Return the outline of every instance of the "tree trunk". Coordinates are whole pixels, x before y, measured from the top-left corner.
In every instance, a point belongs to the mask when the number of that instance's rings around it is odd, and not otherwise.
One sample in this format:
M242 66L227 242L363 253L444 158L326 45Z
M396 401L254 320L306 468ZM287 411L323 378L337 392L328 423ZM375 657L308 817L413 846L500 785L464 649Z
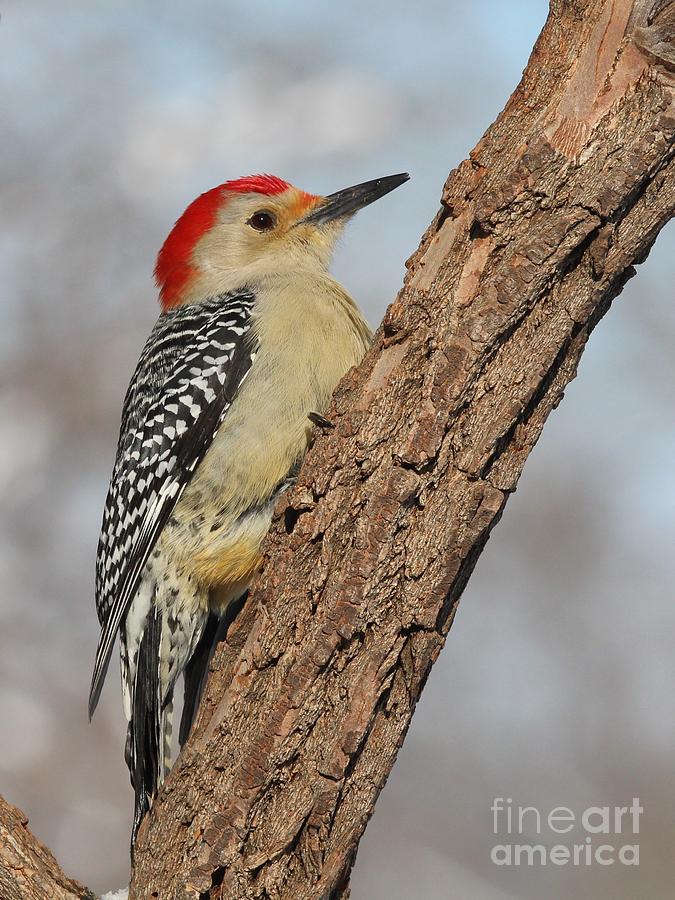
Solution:
M459 597L551 410L561 401L589 335L675 211L674 136L675 3L610 0L555 0L520 84L495 124L445 184L441 209L410 261L404 288L388 311L365 362L343 380L328 416L335 426L320 433L295 486L282 503L266 546L266 563L246 609L218 653L194 734L139 834L132 897L344 898L357 846L410 722L414 707L451 624Z
M31 833L27 827L28 818L19 810L0 797L0 900L94 900L94 895L83 886L64 875L53 856Z
M346 897L357 845L407 730L415 705L452 622L459 597L543 426L574 374L587 338L675 210L675 2L662 0L552 0L550 13L519 86L499 118L444 186L441 209L411 260L404 287L389 309L363 364L342 380L329 415L335 427L321 431L293 489L282 501L267 543L264 571L216 655L195 729L139 834L131 894L135 898L267 898L301 900ZM22 897L88 896L65 880L44 848L38 847L43 880L53 879L51 893L18 893ZM27 836L23 820L15 813L5 845ZM0 879L17 878L3 853Z

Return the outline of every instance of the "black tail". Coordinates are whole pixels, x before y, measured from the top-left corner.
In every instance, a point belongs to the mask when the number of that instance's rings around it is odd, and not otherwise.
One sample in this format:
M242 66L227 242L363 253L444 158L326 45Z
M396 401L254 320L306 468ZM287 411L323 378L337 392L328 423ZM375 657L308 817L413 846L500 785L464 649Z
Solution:
M203 633L193 655L185 668L184 677L185 687L184 702L179 731L179 741L181 748L189 735L207 678L210 661L217 644L224 639L228 629L242 608L248 596L247 590L240 597L230 602L222 616L210 614Z
M179 741L181 748L188 736L197 710L208 671L209 663L219 635L220 618L212 612L208 618L205 628L193 654L185 668L184 675L184 701L179 730Z
M131 718L128 728L126 751L126 758L135 795L135 806L131 840L131 852L132 856L138 829L155 796L161 776L160 770L161 758L161 708L159 675L161 630L162 626L161 614L155 606L149 613L138 651L136 675L133 691Z

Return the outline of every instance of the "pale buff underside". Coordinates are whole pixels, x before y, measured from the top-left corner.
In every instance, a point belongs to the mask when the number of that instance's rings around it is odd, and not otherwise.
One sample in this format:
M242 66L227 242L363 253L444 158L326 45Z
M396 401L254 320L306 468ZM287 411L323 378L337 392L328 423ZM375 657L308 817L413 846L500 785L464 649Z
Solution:
M210 589L211 603L220 608L244 590L260 565L260 545L270 525L276 489L300 461L310 443L313 430L308 413L325 411L333 391L341 377L362 359L372 336L354 301L337 282L324 272L307 270L264 275L258 267L256 283L244 282L256 295L252 333L259 346L257 357L211 446L174 511L173 521L165 528L159 543L162 555L187 576Z

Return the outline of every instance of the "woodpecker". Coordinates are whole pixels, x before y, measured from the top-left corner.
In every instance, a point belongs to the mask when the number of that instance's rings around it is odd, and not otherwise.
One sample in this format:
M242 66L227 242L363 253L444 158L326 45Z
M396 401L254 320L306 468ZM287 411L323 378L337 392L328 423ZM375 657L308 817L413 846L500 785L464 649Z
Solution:
M358 210L407 181L407 173L361 183L327 196L310 194L273 175L256 175L229 181L197 197L178 219L158 254L155 271L161 312L142 352L125 397L116 458L105 505L96 563L96 608L101 627L89 699L90 719L97 705L117 634L120 646L123 705L128 724L125 755L135 796L132 848L143 815L148 811L169 766L174 687L179 676L184 675L184 706L178 737L183 745L196 711L218 627L230 604L244 594L261 561L260 545L270 526L275 502L291 483L340 378L362 359L372 335L355 301L327 272L334 245L347 220Z

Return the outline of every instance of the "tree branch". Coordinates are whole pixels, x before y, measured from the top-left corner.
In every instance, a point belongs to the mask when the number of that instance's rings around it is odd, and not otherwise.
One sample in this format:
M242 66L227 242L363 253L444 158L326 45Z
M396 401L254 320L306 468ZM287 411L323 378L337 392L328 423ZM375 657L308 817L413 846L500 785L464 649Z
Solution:
M82 885L66 877L53 856L32 834L27 827L28 819L21 811L0 797L0 897L4 900L95 900L94 895Z
M329 417L336 427L319 435L294 488L284 500L266 545L266 564L250 600L217 653L195 731L139 833L132 897L329 898L344 896L359 840L407 730L417 699L448 632L459 597L545 423L573 376L588 336L675 211L673 3L656 0L552 0L550 14L520 83L502 114L444 186L441 209L411 260L404 287L391 307L362 366L348 374L337 391Z

